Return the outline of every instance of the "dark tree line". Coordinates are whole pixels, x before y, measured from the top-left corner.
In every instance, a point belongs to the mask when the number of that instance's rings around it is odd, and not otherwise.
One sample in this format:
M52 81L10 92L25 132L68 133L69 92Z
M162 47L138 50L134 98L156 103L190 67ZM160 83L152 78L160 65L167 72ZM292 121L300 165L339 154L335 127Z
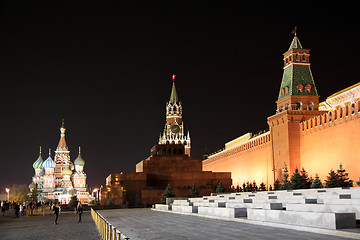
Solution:
M317 173L314 178L309 178L307 173L304 168L300 171L296 168L294 172L290 178L289 174L287 167L284 168L283 178L281 182L277 179L274 184L274 190L282 190L301 189L320 188L349 187L353 187L353 181L349 179L348 174L340 163L339 169L335 171L331 169L324 183L323 184L319 177Z

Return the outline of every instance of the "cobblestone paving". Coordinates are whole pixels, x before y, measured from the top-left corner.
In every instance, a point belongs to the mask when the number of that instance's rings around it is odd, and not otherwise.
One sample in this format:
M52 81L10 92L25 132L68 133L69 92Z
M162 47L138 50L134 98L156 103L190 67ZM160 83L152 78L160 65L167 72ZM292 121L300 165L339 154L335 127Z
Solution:
M346 238L293 230L265 226L215 219L155 211L148 209L120 209L116 210L102 210L98 212L103 216L120 231L132 240L183 240L187 239L196 240L202 240L219 239L223 240L246 239L271 239L275 240L282 239L286 240L299 239L326 239L330 240L334 239L341 240Z
M85 211L82 216L82 223L77 223L78 217L77 215L71 212L65 212L60 214L58 220L58 225L54 225L54 215L50 214L33 216L24 216L22 219L14 217L14 211L7 211L5 216L0 216L0 240L19 240L17 239L25 240L54 240L52 239L61 240L68 239L75 240L79 239L94 240L98 240L102 239L99 234L89 211Z

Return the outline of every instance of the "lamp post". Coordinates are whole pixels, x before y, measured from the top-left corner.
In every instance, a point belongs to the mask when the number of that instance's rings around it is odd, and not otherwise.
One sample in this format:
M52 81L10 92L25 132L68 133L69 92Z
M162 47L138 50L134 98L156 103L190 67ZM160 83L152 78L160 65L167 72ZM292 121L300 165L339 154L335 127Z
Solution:
M10 202L9 199L9 195L10 189L9 188L5 188L6 191L8 196L8 202Z

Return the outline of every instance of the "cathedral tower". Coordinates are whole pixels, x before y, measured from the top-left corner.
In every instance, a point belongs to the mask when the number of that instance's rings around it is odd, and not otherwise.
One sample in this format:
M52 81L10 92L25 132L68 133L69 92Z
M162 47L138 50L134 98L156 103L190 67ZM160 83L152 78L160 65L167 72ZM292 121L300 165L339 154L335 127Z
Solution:
M69 156L70 151L68 149L65 139L65 133L66 129L64 125L64 120L62 121L62 125L60 128L60 139L57 147L55 153L54 162L55 160L56 165L54 173L57 180L56 184L57 188L62 186L61 178L63 177L63 171L66 167L72 170L74 168L73 165L70 160L70 154Z
M166 122L164 127L163 134L159 138L159 144L184 144L185 150L185 154L190 155L191 143L189 130L185 136L184 127L182 119L182 106L180 101L179 101L175 85L175 75L173 74L172 78L173 82L171 91L170 100L166 105Z
M281 180L284 168L287 167L291 174L297 168L301 169L300 160L300 122L304 121L319 115L322 111L318 111L319 99L310 67L309 55L310 49L304 49L295 32L295 35L288 50L283 54L284 66L284 70L282 80L278 97L276 114L268 118L268 122L271 135L273 171L274 181L277 179Z

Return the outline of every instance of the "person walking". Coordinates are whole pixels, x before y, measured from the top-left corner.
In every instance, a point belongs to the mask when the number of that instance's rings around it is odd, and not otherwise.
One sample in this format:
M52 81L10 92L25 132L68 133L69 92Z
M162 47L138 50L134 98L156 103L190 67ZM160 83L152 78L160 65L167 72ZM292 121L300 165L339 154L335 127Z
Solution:
M24 211L24 209L23 204L20 203L19 207L20 215L20 219L22 219Z
M6 206L5 207L5 203L3 200L1 203L1 208L2 216L6 215L5 214Z
M59 212L59 208L58 204L57 204L53 206L53 212L55 215L55 220L54 224L59 224L57 223Z
M81 218L83 211L83 207L80 201L79 200L77 207L77 212L79 216L78 223L82 222Z
M20 208L19 203L15 203L15 208L14 206L15 214L15 218L18 218L19 216L19 212Z

